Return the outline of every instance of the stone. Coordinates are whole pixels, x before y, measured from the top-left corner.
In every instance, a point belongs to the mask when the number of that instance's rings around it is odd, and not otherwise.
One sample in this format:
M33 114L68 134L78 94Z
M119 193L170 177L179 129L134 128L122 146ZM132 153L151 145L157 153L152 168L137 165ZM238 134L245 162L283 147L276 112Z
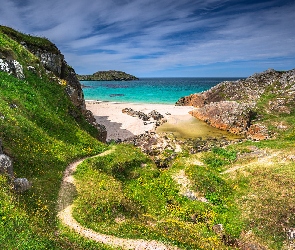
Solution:
M289 228L287 231L286 229L287 233L288 240L295 240L295 228Z
M295 161L295 155L288 155L287 158L288 160Z
M13 103L8 106L12 109L15 109L19 107L15 104Z
M22 66L19 62L15 60L11 60L4 58L5 59L0 59L0 71L3 71L8 73L9 74L13 75L18 78L20 79L24 79L25 77Z
M152 118L157 121L158 121L164 118L164 116L157 111L156 110L152 110L147 116L150 118Z
M14 187L14 190L19 193L22 193L28 190L32 187L32 184L25 178L16 178L17 179L14 179L13 183Z
M0 154L0 174L6 174L11 178L13 178L14 175L13 170L13 165L12 160L8 156L4 154Z
M212 226L212 230L217 234L221 234L224 230L223 225L221 224L217 224Z

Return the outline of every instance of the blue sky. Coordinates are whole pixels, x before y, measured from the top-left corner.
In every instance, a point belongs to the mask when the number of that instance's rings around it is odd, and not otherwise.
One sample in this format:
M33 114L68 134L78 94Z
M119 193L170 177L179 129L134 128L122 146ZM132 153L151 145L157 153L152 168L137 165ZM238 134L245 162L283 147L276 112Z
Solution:
M272 68L279 70L287 70L295 68L295 0L248 1L222 0L50 0L0 0L0 24L9 26L25 33L46 37L56 44L65 56L67 62L80 74L91 74L99 70L121 70L139 77L154 77L169 76L173 77L230 76L243 77Z

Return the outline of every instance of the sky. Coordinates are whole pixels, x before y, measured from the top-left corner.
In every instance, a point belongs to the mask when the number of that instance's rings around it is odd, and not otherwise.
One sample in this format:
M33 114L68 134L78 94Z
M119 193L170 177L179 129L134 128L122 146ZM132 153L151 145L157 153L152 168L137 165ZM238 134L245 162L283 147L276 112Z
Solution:
M78 74L90 74L102 70L120 70L139 77L216 77L221 76L244 77L272 68L278 70L289 70L295 68L295 0L165 0L0 0L0 25L5 25L27 34L45 37L54 42L65 56L66 61L73 67Z

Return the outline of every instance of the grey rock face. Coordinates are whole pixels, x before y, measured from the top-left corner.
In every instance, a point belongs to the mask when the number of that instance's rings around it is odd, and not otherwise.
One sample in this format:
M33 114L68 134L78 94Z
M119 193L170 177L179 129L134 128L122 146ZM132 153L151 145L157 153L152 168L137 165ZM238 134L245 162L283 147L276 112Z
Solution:
M14 174L13 173L13 167L12 160L8 156L4 154L0 154L0 174L6 174L11 178L13 178Z
M13 75L18 78L20 79L24 79L25 77L24 73L23 72L23 68L21 64L17 61L16 60L0 59L0 71L3 71Z
M14 184L14 188L16 192L22 193L25 192L25 191L30 189L32 185L31 184L26 178L16 178L13 183Z

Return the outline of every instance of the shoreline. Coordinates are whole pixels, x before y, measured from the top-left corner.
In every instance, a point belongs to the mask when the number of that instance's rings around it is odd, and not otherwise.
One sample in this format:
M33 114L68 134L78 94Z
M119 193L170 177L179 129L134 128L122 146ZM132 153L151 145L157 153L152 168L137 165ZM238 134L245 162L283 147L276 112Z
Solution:
M149 121L145 122L137 117L134 117L124 113L121 111L126 108L130 108L136 111L140 111L147 114L153 110L155 110L164 116L164 119L167 119L167 122L172 121L175 123L175 121L179 121L179 122L191 119L192 117L188 112L195 108L191 106L175 106L175 104L165 104L143 103L136 103L114 102L95 100L85 100L86 108L92 112L97 122L105 126L107 130L107 141L114 140L123 140L127 139L136 135L142 134L148 131L153 131L156 125L155 121Z

